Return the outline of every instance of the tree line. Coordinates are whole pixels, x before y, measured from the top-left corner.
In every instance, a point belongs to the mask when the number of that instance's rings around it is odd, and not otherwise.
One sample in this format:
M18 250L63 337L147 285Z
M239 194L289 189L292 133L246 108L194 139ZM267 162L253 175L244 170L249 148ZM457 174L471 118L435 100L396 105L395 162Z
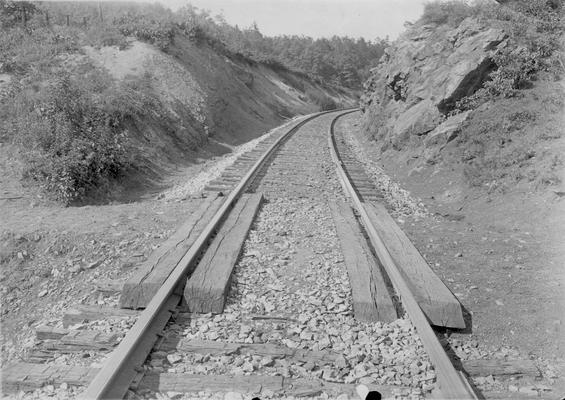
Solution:
M183 33L196 40L204 40L215 45L232 54L275 67L285 68L308 75L310 78L332 84L353 88L360 88L369 75L369 70L375 66L389 44L387 39L377 38L373 41L336 36L329 38L314 39L308 36L286 35L271 37L263 35L256 23L244 28L230 25L221 14L213 16L207 11L188 5L174 12L158 4L145 4L122 2L109 3L105 2L35 2L0 0L0 21L5 28L20 24L30 30L37 25L53 24L103 28L107 36L111 37L113 32L125 36L135 36L139 39L155 44L165 51L173 41L176 34ZM106 38L105 44L119 42Z

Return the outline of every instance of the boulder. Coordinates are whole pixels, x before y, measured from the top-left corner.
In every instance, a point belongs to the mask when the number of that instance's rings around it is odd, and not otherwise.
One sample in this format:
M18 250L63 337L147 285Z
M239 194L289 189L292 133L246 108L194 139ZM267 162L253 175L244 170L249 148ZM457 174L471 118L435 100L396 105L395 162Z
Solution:
M428 147L440 144L442 145L447 143L451 141L456 138L460 131L463 124L467 119L471 111L466 111L448 118L427 135L424 142L427 148Z
M367 120L379 114L380 124L364 124L376 132L370 132L372 136L393 143L403 142L411 135L419 136L434 133L436 139L443 134L434 131L454 108L458 100L473 93L481 87L488 76L496 67L490 56L492 52L504 46L507 35L501 30L487 26L472 18L467 18L457 27L426 25L414 25L387 49L379 65L371 71L371 76L364 85L364 93L361 100L361 108L365 113ZM453 119L448 124L456 124L457 119Z

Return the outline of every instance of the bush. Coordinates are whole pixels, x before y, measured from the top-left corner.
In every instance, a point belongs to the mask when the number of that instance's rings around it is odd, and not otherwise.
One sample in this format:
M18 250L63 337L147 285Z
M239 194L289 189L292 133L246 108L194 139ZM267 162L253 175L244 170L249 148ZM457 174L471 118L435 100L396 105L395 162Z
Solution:
M172 44L175 33L175 24L169 19L159 19L140 14L129 13L116 19L114 23L119 31L125 36L134 36L138 39L153 44L162 50L166 50Z
M436 0L436 1L425 3L422 18L419 20L425 24L432 23L438 25L447 24L451 26L456 26L466 18L473 15L473 8L464 2L462 1L449 1L445 2Z
M333 110L338 108L338 106L333 99L326 95L321 92L316 91L311 89L306 90L306 94L310 99L313 102L320 107L320 110L323 111Z
M8 108L6 115L11 116L5 123L5 128L13 142L20 144L26 163L24 178L35 181L58 201L68 204L83 197L91 190L102 188L112 180L118 178L132 163L130 156L131 146L123 123L150 110L157 112L160 106L154 99L143 82L137 82L117 85L104 71L93 69L78 78L65 73L59 73L44 86L35 91L29 88L18 93L14 102L4 106Z
M79 51L79 44L76 39L76 32L73 28L59 27L51 29L40 27L35 29L31 33L20 27L7 30L0 35L0 73L15 73L22 74L31 70L42 71L46 71L50 66L54 64L56 57L64 53L73 53Z
M561 38L564 31L563 23L560 17L560 3L543 0L533 0L529 1L517 1L504 5L489 6L483 5L475 6L475 13L478 18L490 24L503 29L510 35L507 46L494 52L491 57L496 66L496 70L491 73L490 77L476 93L460 100L456 106L456 111L472 109L489 100L499 97L512 97L517 95L520 89L529 88L540 72L546 72L557 76L565 72L565 68L560 57L561 51Z
M127 41L125 36L115 26L108 24L100 24L98 25L90 25L85 34L85 41L87 44L96 48L100 48L106 46L116 46L122 50L127 47Z

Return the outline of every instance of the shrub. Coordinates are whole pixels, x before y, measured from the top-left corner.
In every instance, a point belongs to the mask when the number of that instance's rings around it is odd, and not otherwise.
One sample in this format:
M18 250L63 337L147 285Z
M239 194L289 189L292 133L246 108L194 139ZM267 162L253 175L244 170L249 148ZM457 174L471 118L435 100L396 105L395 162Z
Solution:
M144 81L138 81L117 85L104 71L92 69L79 78L66 73L59 73L36 91L28 88L19 92L14 102L6 105L8 118L4 127L13 141L19 144L27 163L23 174L24 178L35 181L57 200L67 204L83 197L91 190L102 188L112 180L118 178L132 163L130 156L131 148L124 122L150 110L158 112L160 107Z
M338 106L332 98L322 93L311 89L307 89L306 94L315 104L319 106L321 111L333 110L338 108Z
M512 97L517 95L520 89L531 87L539 72L547 72L558 76L565 71L563 64L560 57L561 39L564 29L559 13L560 9L560 3L554 3L542 0L512 2L507 5L487 6L483 5L475 6L475 13L479 19L502 28L509 34L508 45L492 54L491 58L496 66L496 70L491 73L489 78L478 91L472 95L462 99L456 104L456 111L472 109L489 100L498 97Z
M116 46L122 50L127 47L127 42L126 38L119 29L110 24L101 24L97 25L90 25L85 34L85 42L89 45L98 48L105 46Z
M79 50L79 44L76 39L76 32L73 28L59 27L51 29L40 27L37 28L31 33L20 27L7 30L0 35L0 72L15 73L22 74L31 70L42 71L47 70L50 66L54 64L56 57L64 53L72 53Z
M473 8L464 2L462 1L440 1L436 0L436 1L425 3L422 18L419 20L425 24L432 23L438 25L449 24L447 25L456 26L469 16L473 15Z
M129 13L116 19L114 23L120 32L126 36L134 36L138 39L153 44L162 50L166 50L173 42L175 31L175 24L169 19L160 19L141 14Z

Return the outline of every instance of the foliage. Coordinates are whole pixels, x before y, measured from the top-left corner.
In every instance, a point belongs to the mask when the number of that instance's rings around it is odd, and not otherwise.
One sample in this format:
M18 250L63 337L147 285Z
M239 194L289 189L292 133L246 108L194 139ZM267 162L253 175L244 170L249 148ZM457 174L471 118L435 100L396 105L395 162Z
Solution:
M564 32L560 1L534 0L518 0L502 5L488 3L479 3L472 6L465 5L468 13L484 23L504 30L509 36L506 46L492 52L491 57L496 67L481 89L469 96L462 99L457 103L455 111L472 109L489 100L499 97L512 97L519 94L519 90L530 87L540 72L558 75L563 73L565 68L560 58L562 54L561 39Z
M121 2L33 2L0 0L0 73L12 74L11 85L0 92L0 141L9 141L18 144L26 161L24 175L26 179L36 182L55 198L67 204L80 199L93 190L103 188L133 165L134 152L126 127L138 117L153 113L161 116L166 114L151 87L144 79L119 84L100 69L94 68L82 55L82 47L88 45L97 47L114 45L124 49L130 35L166 50L174 43L175 35L186 35L196 43L207 43L227 56L245 60L251 63L263 63L278 69L289 83L297 78L287 70L298 70L315 79L357 87L382 54L388 42L380 40L375 43L347 38L315 39L295 36L265 37L255 25L246 29L230 26L220 17L212 18L207 12L187 7L176 13L157 5ZM325 110L338 107L331 98L311 92L305 95Z
M179 10L177 16L185 26L198 27L199 34L209 42L220 43L232 54L241 55L254 61L272 66L282 66L291 70L302 72L314 79L320 79L327 83L340 85L353 88L359 88L364 80L368 77L370 68L375 66L389 44L387 40L378 39L374 42L369 42L363 39L353 39L346 37L338 37L315 39L302 36L285 36L268 37L263 35L256 24L243 29L229 25L222 16L213 17L205 11L200 11L196 8L189 5Z
M100 48L106 46L116 46L122 50L126 48L128 43L126 38L120 30L115 25L108 23L99 23L101 24L89 26L85 31L85 43L96 48Z
M3 129L12 141L21 145L26 163L23 177L37 182L57 199L67 204L84 196L90 190L104 186L112 179L119 177L127 167L131 165L127 131L122 127L127 120L146 113L148 109L158 109L158 104L147 94L147 89L130 84L117 84L105 73L95 68L80 77L72 76L65 72L60 72L37 90L28 88L17 93L13 102L6 102L3 106L3 114L9 117L4 122Z
M0 37L0 73L18 73L22 74L31 70L45 70L55 62L56 57L62 54L68 53L72 53L78 50L78 44L75 33L70 29L65 28L49 29L43 27L39 27L33 30L33 34L30 34L26 29L19 27L5 30Z
M22 22L26 23L28 19L32 18L34 14L38 12L38 8L34 3L27 1L14 1L0 0L0 27L4 29L10 28L17 24Z
M74 28L76 34L72 37L80 37L88 44L95 46L114 45L125 46L127 36L133 36L140 40L153 44L166 51L174 41L175 34L184 34L197 43L207 43L228 56L304 73L313 79L317 79L329 84L335 84L353 88L360 88L363 81L368 77L370 68L376 65L388 44L388 40L378 39L373 42L345 37L337 37L317 39L301 36L286 36L268 37L263 35L256 24L244 29L229 25L221 15L212 17L208 12L189 5L174 13L158 4L141 4L122 2L55 2L40 2L33 14L35 19L30 22L30 26L46 28L47 14L49 17L50 29L60 29L65 26L69 15L69 30ZM3 0L1 2L14 5L26 3ZM12 12L15 16L10 21L17 24L17 12Z
M162 50L166 50L172 44L175 33L175 26L171 21L165 18L156 18L137 13L129 13L115 19L114 24L124 36L134 36L138 39L155 45Z
M421 22L425 24L435 24L439 25L446 24L452 26L457 26L466 18L473 15L473 7L462 1L441 1L438 0L425 3L423 13L420 19Z
M326 95L322 93L311 90L306 90L306 94L310 99L313 102L319 106L321 111L325 111L337 109L338 106L333 99Z

